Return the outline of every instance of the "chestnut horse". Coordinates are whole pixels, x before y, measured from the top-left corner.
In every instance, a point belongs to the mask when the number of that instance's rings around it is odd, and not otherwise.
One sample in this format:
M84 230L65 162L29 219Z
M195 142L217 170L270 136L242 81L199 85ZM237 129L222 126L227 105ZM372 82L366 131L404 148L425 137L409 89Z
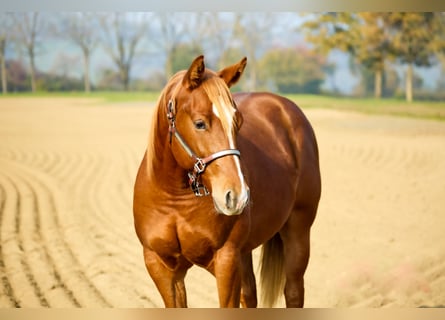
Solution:
M205 68L204 57L200 56L193 61L189 69L173 76L163 90L155 108L147 149L139 169L135 183L133 208L136 233L142 245L145 264L167 307L187 307L187 301L184 280L187 271L193 264L203 267L215 276L220 307L257 307L257 299L255 279L252 263L252 250L263 244L261 274L264 303L271 306L283 289L287 307L302 307L304 302L304 285L303 278L309 259L310 229L316 215L321 189L317 143L312 127L300 109L291 101L271 93L243 93L231 95L229 87L237 82L245 69L247 58L216 73Z

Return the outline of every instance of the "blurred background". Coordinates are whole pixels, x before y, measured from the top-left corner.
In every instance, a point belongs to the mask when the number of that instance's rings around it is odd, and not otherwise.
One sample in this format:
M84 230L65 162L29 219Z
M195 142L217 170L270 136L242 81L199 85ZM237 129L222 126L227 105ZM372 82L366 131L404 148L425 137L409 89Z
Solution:
M383 13L373 12L351 13L235 13L209 12L171 13L137 12L107 13L65 12L50 13L38 12L0 13L0 62L2 95L24 92L53 92L130 91L159 92L174 73L187 67L197 55L205 54L207 66L216 70L248 56L248 70L235 90L266 90L289 94L305 93L338 96L412 99L445 101L445 13Z

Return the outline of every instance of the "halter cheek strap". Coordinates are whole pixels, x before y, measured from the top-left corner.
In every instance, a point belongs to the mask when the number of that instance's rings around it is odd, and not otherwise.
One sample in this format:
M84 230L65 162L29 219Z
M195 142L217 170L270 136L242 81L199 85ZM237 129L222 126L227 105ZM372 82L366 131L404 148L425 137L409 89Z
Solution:
M176 121L175 117L174 104L173 99L170 99L167 105L167 118L169 122L169 127L170 143L171 145L173 136L176 138L181 146L186 152L195 162L193 169L188 171L189 185L196 196L206 196L210 194L207 188L202 184L201 180L201 176L204 172L208 164L220 158L227 156L234 155L240 157L240 151L236 149L227 149L219 151L208 156L203 158L198 157L192 150L184 140L176 128L175 121Z

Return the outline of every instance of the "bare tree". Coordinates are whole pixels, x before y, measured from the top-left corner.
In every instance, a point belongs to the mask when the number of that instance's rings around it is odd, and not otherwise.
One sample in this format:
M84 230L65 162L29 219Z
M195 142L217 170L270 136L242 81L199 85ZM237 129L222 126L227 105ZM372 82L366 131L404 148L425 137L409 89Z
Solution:
M211 34L209 28L213 22L209 13L201 12L195 12L191 13L186 13L184 21L184 35L186 38L185 40L190 42L193 47L202 47L208 41L206 41Z
M249 60L249 78L247 90L255 90L257 83L258 63L259 55L270 40L270 33L275 22L276 15L271 13L240 13L235 16L234 27L235 37L240 40Z
M156 16L159 30L161 37L154 40L159 46L163 52L166 58L164 69L166 78L170 78L173 74L173 67L172 60L173 52L178 44L180 43L184 36L187 30L185 26L185 20L189 18L186 13L157 13Z
M0 62L1 76L2 90L3 94L6 94L8 90L7 87L7 80L6 59L6 48L10 39L9 34L11 26L11 19L10 14L5 13L1 13L0 16Z
M14 13L13 18L16 32L15 39L19 45L25 50L29 60L30 68L31 84L32 92L36 92L36 71L35 60L37 48L39 41L39 35L43 29L43 22L40 17L38 12L33 12L31 13Z
M235 61L228 61L229 51L231 45L235 37L235 30L234 17L234 13L213 12L207 16L207 25L206 29L209 34L209 38L218 54L217 63L217 68L222 68L227 65Z
M148 22L149 20L148 13L135 14L129 13L115 13L111 14L102 15L101 20L102 27L104 34L104 44L105 48L118 68L119 74L124 90L128 91L129 85L131 68L135 58L136 50L141 41L148 30Z
M57 32L60 36L67 37L81 49L83 55L84 85L84 89L87 93L91 91L90 78L90 58L92 53L97 47L99 43L99 34L98 30L99 22L97 14L83 12L79 13L71 13L64 16Z

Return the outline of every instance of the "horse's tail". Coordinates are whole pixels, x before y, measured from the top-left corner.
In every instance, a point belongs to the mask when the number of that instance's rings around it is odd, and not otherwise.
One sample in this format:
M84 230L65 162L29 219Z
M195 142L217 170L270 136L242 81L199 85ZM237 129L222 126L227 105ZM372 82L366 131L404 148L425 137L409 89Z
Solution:
M279 234L277 233L262 246L260 274L262 303L264 307L272 307L275 303L279 295L283 292L285 280L284 257L283 243Z

